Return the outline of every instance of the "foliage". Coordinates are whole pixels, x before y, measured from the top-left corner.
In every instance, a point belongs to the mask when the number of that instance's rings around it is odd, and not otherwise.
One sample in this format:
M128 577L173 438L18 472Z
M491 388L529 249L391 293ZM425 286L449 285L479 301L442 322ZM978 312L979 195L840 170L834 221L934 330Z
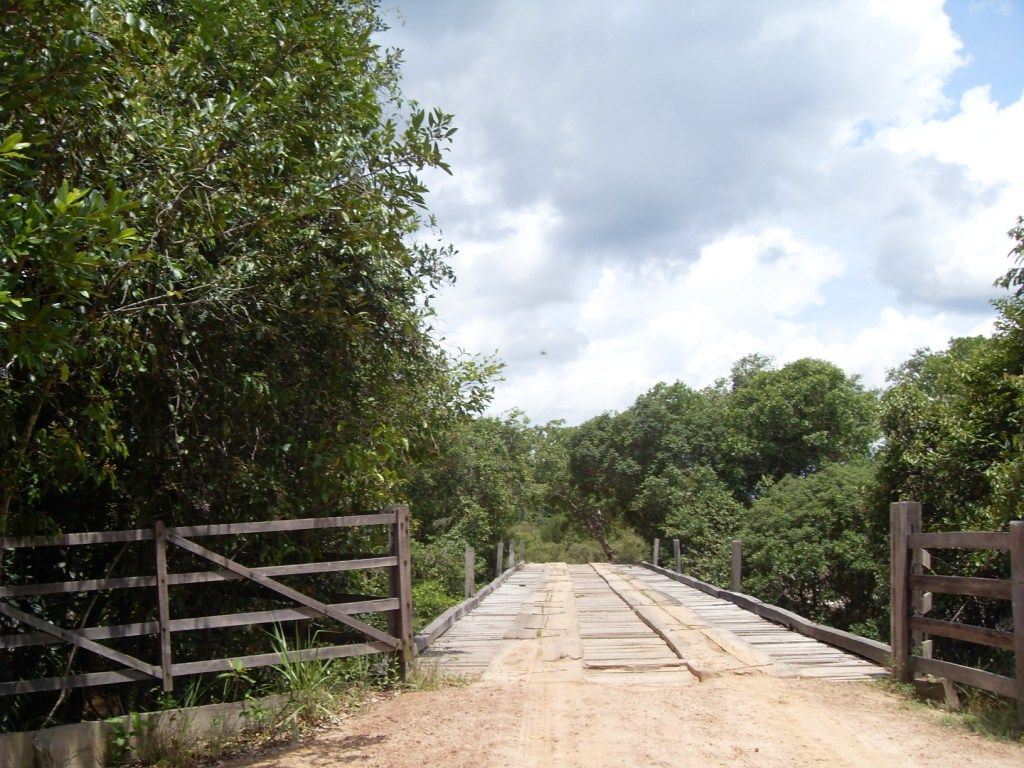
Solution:
M635 504L642 504L651 508L652 515L658 510L669 510L664 518L663 531L665 539L679 538L686 572L710 583L724 584L728 581L730 562L730 541L738 535L745 516L743 507L711 469L705 466L698 466L687 472L671 467L664 475L648 478Z
M874 594L877 565L869 538L873 497L874 467L868 461L842 464L828 464L812 475L786 477L771 487L751 507L742 536L745 568L744 589L752 591L766 601L794 611L827 625L847 629L856 624L862 633L876 614Z
M445 583L434 579L418 579L413 582L412 591L412 599L414 614L414 631L419 632L444 611L462 601L464 595L449 589Z

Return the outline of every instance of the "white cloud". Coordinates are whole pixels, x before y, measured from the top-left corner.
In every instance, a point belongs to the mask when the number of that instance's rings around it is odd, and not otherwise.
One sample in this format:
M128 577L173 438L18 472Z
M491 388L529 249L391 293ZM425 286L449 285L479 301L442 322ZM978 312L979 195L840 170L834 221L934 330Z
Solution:
M451 177L432 177L432 206L459 253L454 264L459 281L438 304L448 338L469 351L497 350L510 364L495 407L523 406L533 418L582 418L627 403L657 380L680 378L698 387L725 373L736 358L757 350L787 360L806 354L826 357L880 385L885 371L919 346L939 346L988 322L992 280L1007 268L1005 232L1024 209L1024 99L1001 108L982 87L952 102L943 89L968 56L938 1L797 0L760 4L695 0L688 3L497 0L410 5L409 22L390 39L407 50L407 94L454 111L459 125Z

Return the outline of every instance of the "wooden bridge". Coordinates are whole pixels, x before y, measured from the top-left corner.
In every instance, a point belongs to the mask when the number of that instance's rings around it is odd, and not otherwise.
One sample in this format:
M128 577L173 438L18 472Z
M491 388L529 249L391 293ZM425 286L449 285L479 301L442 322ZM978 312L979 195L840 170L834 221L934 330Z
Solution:
M778 677L807 677L841 680L864 679L888 674L880 665L763 618L733 602L685 584L647 566L599 564L579 565L553 564L524 564L421 653L421 658L451 672L470 675L513 675L536 671L538 664L554 676L575 669L589 679L648 681L693 678L700 680L727 674L765 674ZM522 664L524 654L532 662Z

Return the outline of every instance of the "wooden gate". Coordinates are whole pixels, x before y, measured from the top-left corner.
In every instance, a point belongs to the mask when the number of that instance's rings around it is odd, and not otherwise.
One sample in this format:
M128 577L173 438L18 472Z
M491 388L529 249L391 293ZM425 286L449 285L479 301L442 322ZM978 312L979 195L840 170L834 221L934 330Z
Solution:
M931 674L1017 699L1019 721L1024 725L1024 521L1011 521L1008 531L965 532L961 531L923 533L920 502L897 502L890 505L891 537L891 633L893 676L906 683L915 673ZM930 593L954 594L1011 601L1013 631L1004 631L956 622L927 618L930 607ZM929 635L954 639L1012 651L1015 655L1015 676L1011 678L975 668L931 658L921 651L922 641ZM924 573L930 561L929 549L960 549L1001 550L1010 552L1010 579L931 575Z
M147 529L0 539L0 549L48 546L72 547L106 543L154 541L156 572L150 575L22 585L0 585L0 613L36 631L0 636L2 650L64 641L122 665L123 669L30 680L0 680L0 696L144 680L159 680L165 692L172 690L175 676L275 665L282 659L275 653L174 663L171 634L179 632L321 618L331 619L364 635L367 642L303 649L288 654L291 661L326 659L385 652L397 655L403 678L413 654L409 529L409 508L393 506L380 513L337 517L173 527L167 528L160 522ZM361 526L389 526L390 552L380 556L324 562L249 567L194 542L195 538L243 534L346 528ZM124 588L155 588L158 621L70 629L32 615L11 605L5 598L86 592ZM170 616L169 588L173 586L245 579L296 604L292 608L175 619ZM389 596L326 604L282 583L273 577L372 569L389 569ZM150 664L97 641L145 635L157 635L160 665ZM219 567L215 570L192 572L167 572L167 547L178 547ZM354 614L389 612L388 631L384 631L355 617Z

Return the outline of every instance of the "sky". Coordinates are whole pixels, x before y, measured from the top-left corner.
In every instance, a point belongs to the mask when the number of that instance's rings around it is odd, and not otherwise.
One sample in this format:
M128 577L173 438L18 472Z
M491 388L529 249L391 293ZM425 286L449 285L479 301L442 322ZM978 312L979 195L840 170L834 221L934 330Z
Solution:
M1008 231L1024 211L1024 12L1020 0L897 1L851 0L679 0L383 0L389 29L380 42L402 49L405 97L453 113L458 130L449 159L454 174L426 174L437 229L423 236L454 244L456 282L439 296L437 325L451 349L497 356L507 364L490 412L519 409L538 424L560 418L574 425L602 412L622 410L658 381L682 381L694 387L709 386L745 354L766 353L780 365L807 356L830 360L872 387L884 386L886 372L920 348L943 349L951 337L992 331L994 280L1010 267Z

